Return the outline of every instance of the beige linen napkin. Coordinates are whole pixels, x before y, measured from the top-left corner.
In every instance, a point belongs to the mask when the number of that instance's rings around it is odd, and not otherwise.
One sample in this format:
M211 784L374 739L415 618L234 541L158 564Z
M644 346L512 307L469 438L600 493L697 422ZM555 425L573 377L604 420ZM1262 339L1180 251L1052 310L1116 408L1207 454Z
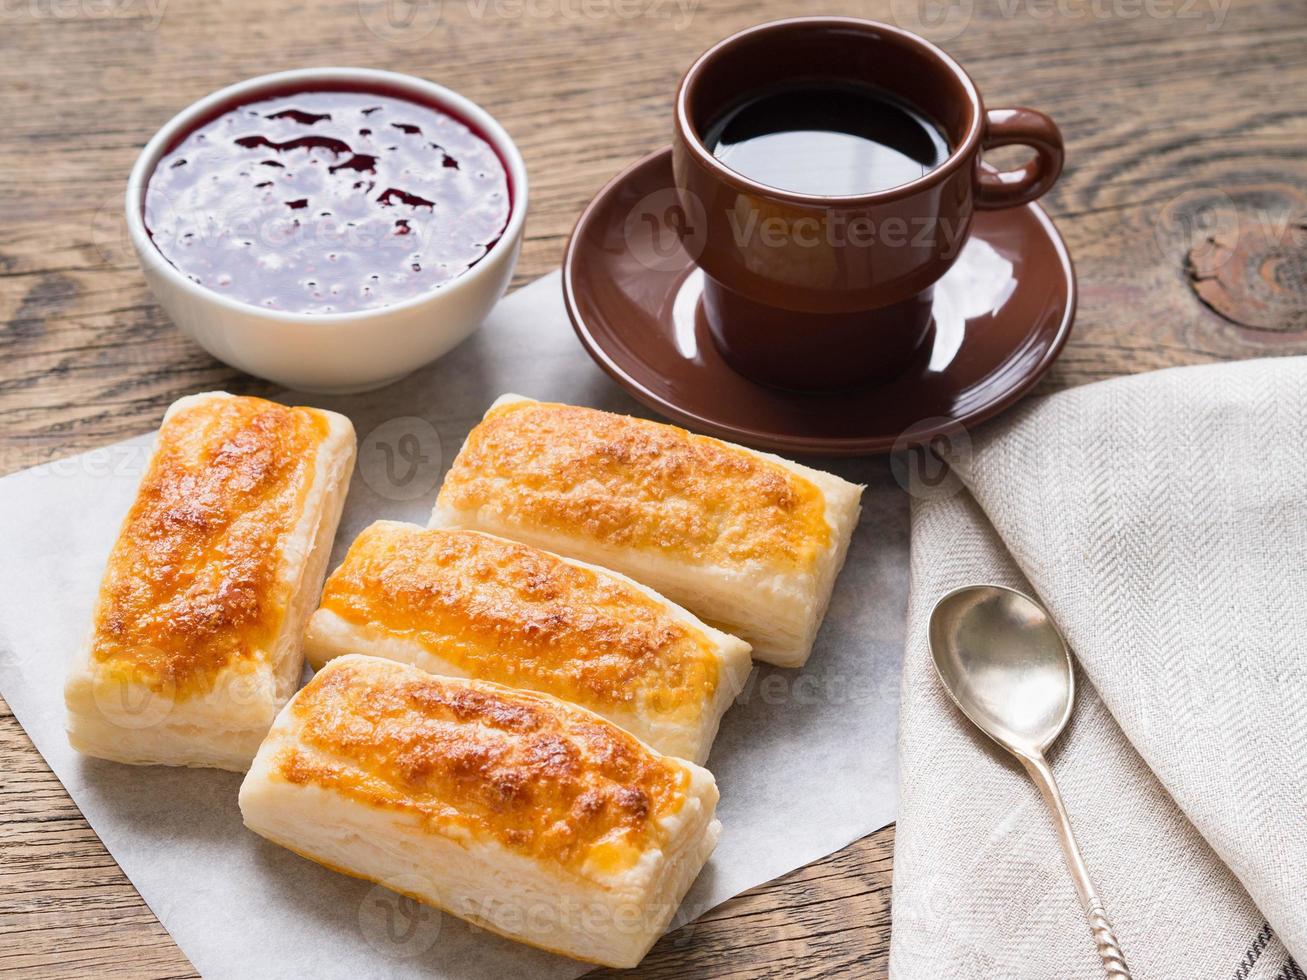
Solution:
M934 599L959 584L991 582L1023 588L1044 600L1080 661L1074 722L1049 754L1089 865L1137 980L1307 980L1290 955L1307 964L1307 358L1287 358L1162 371L1078 388L1027 404L976 433L970 451L955 451L952 461L965 486L951 493L918 489L913 511L912 588L900 727L901 803L896 846L890 974L896 980L960 978L1056 980L1103 975L1044 806L1022 771L965 722L937 684L924 628Z

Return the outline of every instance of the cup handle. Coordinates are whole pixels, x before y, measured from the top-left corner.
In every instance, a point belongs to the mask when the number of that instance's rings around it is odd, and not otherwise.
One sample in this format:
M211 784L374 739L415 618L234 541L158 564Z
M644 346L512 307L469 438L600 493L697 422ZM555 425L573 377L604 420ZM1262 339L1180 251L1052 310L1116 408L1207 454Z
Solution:
M1027 108L989 109L986 118L986 130L982 140L982 149L986 150L1009 145L1025 145L1034 149L1035 157L1018 169L997 172L979 168L975 204L979 210L997 210L1026 204L1040 197L1052 187L1062 170L1064 155L1062 135L1053 120L1043 113Z

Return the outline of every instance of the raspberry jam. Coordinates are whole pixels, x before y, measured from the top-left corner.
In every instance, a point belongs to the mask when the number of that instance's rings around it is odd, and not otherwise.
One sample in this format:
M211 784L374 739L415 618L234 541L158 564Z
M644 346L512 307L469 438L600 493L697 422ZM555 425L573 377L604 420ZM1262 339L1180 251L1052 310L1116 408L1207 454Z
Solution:
M157 248L183 275L210 289L252 305L298 313L340 313L386 306L423 294L457 277L480 261L503 235L512 207L510 182L503 162L489 142L466 123L438 108L389 95L355 91L307 91L234 106L190 132L160 160L150 178L145 201L145 224Z

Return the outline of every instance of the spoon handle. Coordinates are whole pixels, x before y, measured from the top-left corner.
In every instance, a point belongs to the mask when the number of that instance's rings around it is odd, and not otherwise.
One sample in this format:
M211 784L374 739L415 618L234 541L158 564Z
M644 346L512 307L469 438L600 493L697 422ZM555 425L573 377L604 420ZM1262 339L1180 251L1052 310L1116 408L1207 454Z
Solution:
M1132 980L1132 976L1103 905L1091 878L1071 826L1069 815L1047 761L1040 754L1020 759L1053 813L1065 859L1086 915L1094 941L1109 980Z
M1132 976L1116 937L1114 930L1101 904L1100 902L1087 910L1088 922L1100 956L1108 976L1112 980L1132 980Z

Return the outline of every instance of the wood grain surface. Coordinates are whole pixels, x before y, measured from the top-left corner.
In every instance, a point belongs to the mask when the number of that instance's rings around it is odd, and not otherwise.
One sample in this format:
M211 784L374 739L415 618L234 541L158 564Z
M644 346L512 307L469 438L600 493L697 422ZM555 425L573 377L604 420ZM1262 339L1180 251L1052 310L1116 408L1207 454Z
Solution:
M518 285L554 268L580 208L623 164L668 141L671 97L677 78L696 53L730 31L778 16L840 12L896 22L940 42L969 68L991 106L1030 104L1054 115L1067 138L1067 172L1046 202L1076 258L1082 298L1073 338L1042 390L1172 365L1307 351L1307 3L1289 0L835 0L821 6L776 0L287 0L2 0L0 21L0 473L148 431L175 397L209 387L258 394L266 385L225 367L179 336L151 299L126 243L119 212L124 179L141 144L175 111L216 87L269 70L333 63L382 67L429 77L468 94L499 117L523 149L534 186ZM8 712L0 717L0 972L27 977L182 977L195 973L110 858ZM730 902L666 938L632 978L884 977L888 954L891 829Z

